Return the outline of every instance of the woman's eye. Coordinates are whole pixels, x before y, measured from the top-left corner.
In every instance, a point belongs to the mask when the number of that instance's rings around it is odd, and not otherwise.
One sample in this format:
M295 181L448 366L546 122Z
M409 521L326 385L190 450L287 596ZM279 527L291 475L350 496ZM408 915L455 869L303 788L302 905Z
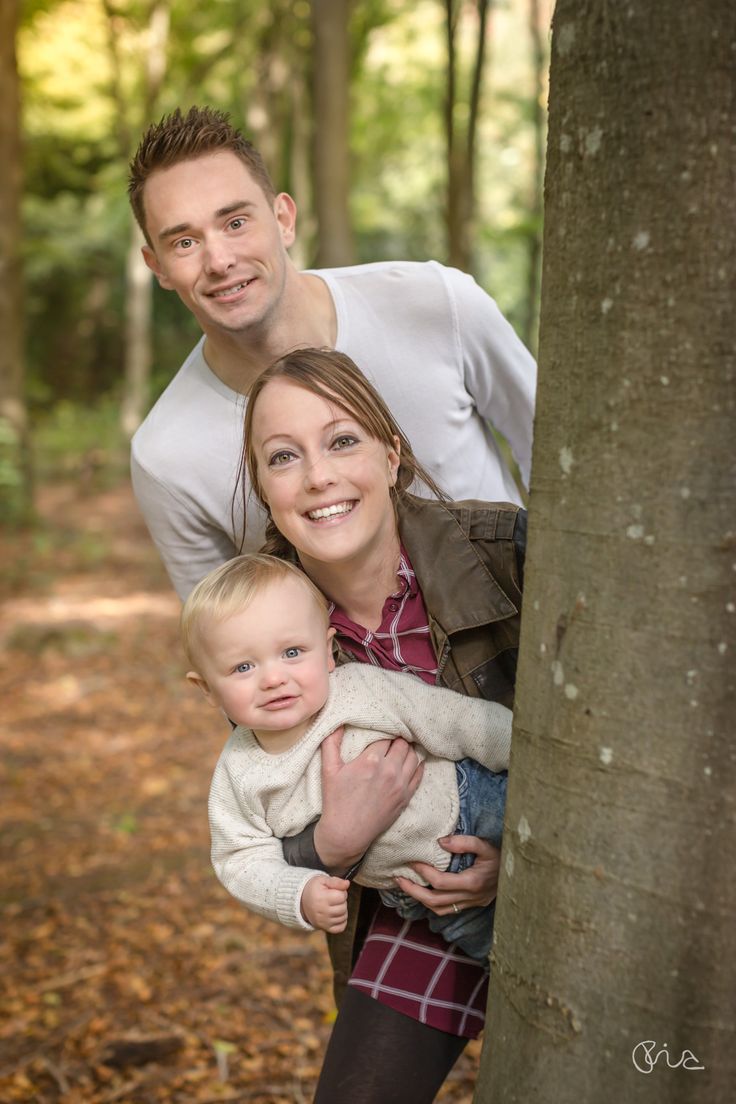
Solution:
M286 648L284 654L286 658L296 658L300 653L301 649L297 647Z
M342 434L333 440L333 448L341 449L349 447L357 443L357 439L353 435L347 434Z
M293 453L287 450L282 450L275 453L269 458L269 466L278 466L286 463L293 458Z

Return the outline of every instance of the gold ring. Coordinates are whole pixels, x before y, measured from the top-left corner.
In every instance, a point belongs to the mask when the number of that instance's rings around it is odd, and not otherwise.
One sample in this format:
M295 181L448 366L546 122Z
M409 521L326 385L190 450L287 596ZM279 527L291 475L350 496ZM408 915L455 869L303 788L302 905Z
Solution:
M459 910L456 904L454 902L452 905L453 910L455 914L458 914Z

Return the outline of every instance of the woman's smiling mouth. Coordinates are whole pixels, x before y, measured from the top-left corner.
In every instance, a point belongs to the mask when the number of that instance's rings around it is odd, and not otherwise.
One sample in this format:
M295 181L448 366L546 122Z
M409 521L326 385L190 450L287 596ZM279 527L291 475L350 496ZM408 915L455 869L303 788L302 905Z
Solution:
M355 499L338 503L328 506L315 509L307 512L306 515L310 520L315 521L336 517L343 516L351 512L355 505Z

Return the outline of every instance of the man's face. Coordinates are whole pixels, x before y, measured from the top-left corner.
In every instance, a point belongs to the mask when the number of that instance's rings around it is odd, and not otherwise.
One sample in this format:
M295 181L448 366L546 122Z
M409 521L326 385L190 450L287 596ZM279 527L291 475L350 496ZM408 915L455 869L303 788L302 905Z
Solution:
M284 289L288 262L287 248L294 241L295 207L290 197L282 193L271 203L238 156L226 150L183 162L153 173L144 187L144 202L147 231L153 247L144 246L144 257L163 288L176 291L209 337L218 332L239 333L269 322L280 303Z

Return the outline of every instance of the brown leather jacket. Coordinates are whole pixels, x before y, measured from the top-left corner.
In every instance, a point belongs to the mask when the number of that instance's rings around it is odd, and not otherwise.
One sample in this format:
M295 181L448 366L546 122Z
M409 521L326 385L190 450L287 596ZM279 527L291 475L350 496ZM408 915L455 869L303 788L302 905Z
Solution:
M526 529L526 512L511 504L471 501L443 503L406 496L398 508L399 532L423 595L439 669L438 682L459 692L512 706L517 659ZM357 949L361 944L364 924L373 911L361 907L361 899L373 893L351 883L348 925L342 934L327 937L334 973L335 996L338 1004L350 974ZM305 834L284 843L285 856L290 863L318 868L322 865ZM338 661L350 661L352 657L338 649Z

